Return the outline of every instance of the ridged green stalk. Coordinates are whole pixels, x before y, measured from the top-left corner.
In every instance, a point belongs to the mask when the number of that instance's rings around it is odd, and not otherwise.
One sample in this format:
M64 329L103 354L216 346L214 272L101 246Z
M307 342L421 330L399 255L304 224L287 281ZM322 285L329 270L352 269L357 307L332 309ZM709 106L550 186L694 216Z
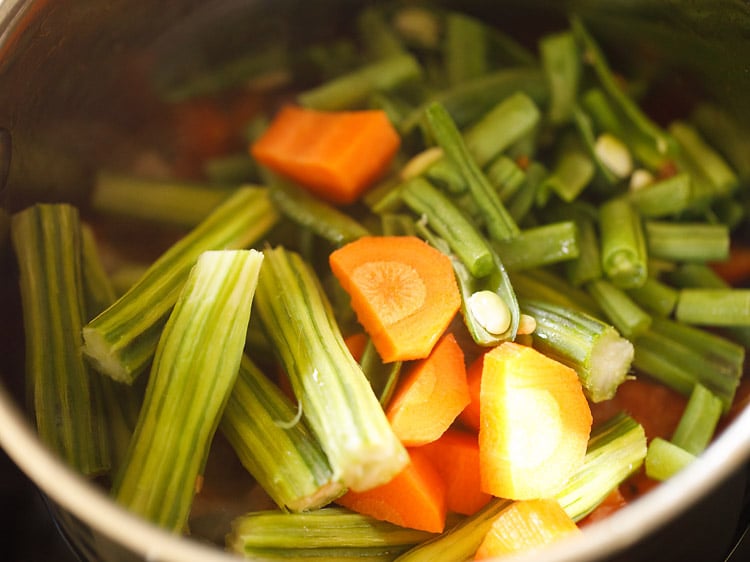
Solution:
M546 302L522 299L520 303L522 312L536 319L536 328L533 334L533 344L535 348L576 370L588 398L594 402L598 402L612 398L619 386L627 377L634 354L633 345L619 334L613 326L595 317L582 312Z
M278 247L265 251L265 260L258 284L256 307L266 332L301 404L303 414L327 455L336 479L341 479L345 486L355 490L366 490L388 481L407 464L408 455L392 430L381 406L362 370L346 347L329 302L314 271L297 253Z
M299 418L299 411L274 383L263 374L248 356L244 355L241 362L239 373L220 423L220 429L235 451L242 464L281 509L295 512L322 507L335 499L345 491L340 482L332 480L333 474L325 454L304 421Z
M85 296L83 284L81 228L78 209L66 204L37 204L11 215L11 238L18 266L24 326L27 390L40 439L68 463L85 474L101 473L110 467L110 453L104 416L99 375L91 370L81 354L81 329L86 317Z
M266 188L246 187L236 190L232 196L217 208L199 225L165 252L127 292L83 328L84 354L99 371L121 382L132 383L141 372L146 369L154 354L160 333L190 271L200 254L205 251L248 247L259 240L278 220L278 213L272 205Z
M329 507L314 512L287 514L275 511L251 512L235 519L226 541L228 550L252 559L271 560L307 560L314 561L349 560L388 561L409 548L435 535L427 532L403 527L338 507Z
M196 481L204 468L210 445L237 377L263 254L254 250L227 250L204 252L192 268L159 340L138 422L125 459L115 480L111 493L117 502L148 520L174 532L184 531L196 489Z

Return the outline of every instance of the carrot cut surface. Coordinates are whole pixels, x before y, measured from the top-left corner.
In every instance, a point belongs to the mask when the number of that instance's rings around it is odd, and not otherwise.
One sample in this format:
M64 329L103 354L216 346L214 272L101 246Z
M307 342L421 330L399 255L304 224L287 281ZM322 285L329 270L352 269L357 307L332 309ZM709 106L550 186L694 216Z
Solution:
M508 499L534 499L554 496L583 461L592 425L592 415L576 371L544 355L533 348L506 341L484 355L480 395L481 406L479 438L482 490L493 495Z
M479 355L467 368L467 383L469 391L470 401L458 417L459 421L468 429L479 431L480 425L480 399L481 377L483 366L483 355Z
M328 258L333 273L349 296L359 322L370 337L384 363L426 358L459 309L461 299L451 263L446 255L414 236L365 236L336 250Z
M385 484L362 492L349 491L335 501L340 505L360 513L405 527L438 533L444 530L447 511L445 486L438 472L425 452L416 449L408 449L410 461L406 468Z
M415 363L405 375L395 391L386 411L387 417L396 435L405 446L418 446L437 440L446 430L470 401L463 353L454 336L449 333L440 339L428 357Z
M479 448L477 435L455 429L448 429L439 439L420 448L427 453L444 481L446 488L446 501L448 511L465 515L471 515L475 513L490 501L491 496L480 489L480 467Z
M273 119L269 127L251 147L250 152L257 161L278 173L296 181L321 198L335 204L350 204L357 200L366 189L386 171L400 144L400 137L382 110L375 110L325 112L289 105L282 108Z
M543 547L561 539L582 532L555 499L537 499L513 502L497 516L475 555L475 560L479 560L524 552Z

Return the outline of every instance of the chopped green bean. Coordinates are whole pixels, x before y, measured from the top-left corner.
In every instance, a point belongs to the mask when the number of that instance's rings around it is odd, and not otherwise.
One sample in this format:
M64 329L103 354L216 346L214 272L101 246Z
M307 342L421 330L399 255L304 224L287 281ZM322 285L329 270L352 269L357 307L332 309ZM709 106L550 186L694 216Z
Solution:
M607 201L600 206L599 221L602 265L605 275L615 286L626 289L642 286L648 274L646 243L641 219L627 199L618 197Z
M729 257L730 232L724 224L716 224L689 222L675 222L648 220L644 222L647 250L649 257L678 262L696 262L723 261Z

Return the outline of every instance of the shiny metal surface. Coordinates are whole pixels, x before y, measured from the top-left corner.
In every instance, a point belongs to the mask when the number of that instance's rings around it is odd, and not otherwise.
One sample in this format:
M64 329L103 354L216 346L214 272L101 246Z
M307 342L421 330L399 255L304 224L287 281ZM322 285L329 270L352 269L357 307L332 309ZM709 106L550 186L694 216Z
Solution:
M84 204L92 173L99 165L127 162L137 147L151 142L156 150L169 150L170 139L156 134L164 118L162 107L149 92L139 64L159 54L175 74L191 72L192 65L210 64L213 57L225 55L240 41L257 41L257 49L275 40L299 42L340 29L356 2L318 1L165 0L161 2L141 0L0 0L0 204L11 211L31 201L62 199ZM694 465L626 510L589 528L582 538L568 541L545 553L544 561L721 559L732 541L745 493L745 465L750 457L750 411L746 411ZM59 463L38 442L21 406L24 397L21 386L22 342L0 331L0 445L54 502L59 523L80 551L92 560L113 561L129 560L215 562L234 559L217 548L166 533L130 515L110 501L105 493ZM1 268L0 309L4 322L17 321L18 308L8 282L9 272ZM185 37L192 46L191 57L178 57L170 48ZM539 4L531 1L525 6L539 14ZM515 15L522 3L508 3ZM737 10L748 11L747 3L737 3ZM532 554L518 560L540 560ZM585 12L591 3L579 3Z

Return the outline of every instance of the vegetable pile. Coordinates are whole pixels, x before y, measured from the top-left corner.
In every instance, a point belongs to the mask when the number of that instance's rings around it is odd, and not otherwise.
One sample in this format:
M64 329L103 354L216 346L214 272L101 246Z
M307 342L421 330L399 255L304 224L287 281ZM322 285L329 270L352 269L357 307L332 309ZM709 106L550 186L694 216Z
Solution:
M247 503L223 531L225 549L252 559L309 559L448 560L483 559L534 549L580 533L585 525L676 473L698 457L743 404L741 381L750 333L749 250L738 241L747 218L749 175L730 139L750 139L750 133L705 100L680 119L662 124L646 113L639 82L616 74L592 33L578 17L529 47L468 14L398 2L364 9L352 37L316 46L323 55L292 64L280 82L249 75L240 87L202 77L197 92L184 83L170 99L179 126L196 98L213 107L212 119L222 119L221 104L247 98L255 109L249 117L222 124L234 130L232 148L201 146L200 177L144 178L120 171L101 170L86 211L64 203L41 203L16 212L8 220L24 307L28 396L40 438L72 466L110 488L113 500L176 534L196 529L196 506L211 499L205 466L223 443L252 478L262 499ZM177 237L158 258L127 277L124 258L103 259L111 245L96 227L112 217L174 227ZM291 71L304 63L309 71L299 79Z

